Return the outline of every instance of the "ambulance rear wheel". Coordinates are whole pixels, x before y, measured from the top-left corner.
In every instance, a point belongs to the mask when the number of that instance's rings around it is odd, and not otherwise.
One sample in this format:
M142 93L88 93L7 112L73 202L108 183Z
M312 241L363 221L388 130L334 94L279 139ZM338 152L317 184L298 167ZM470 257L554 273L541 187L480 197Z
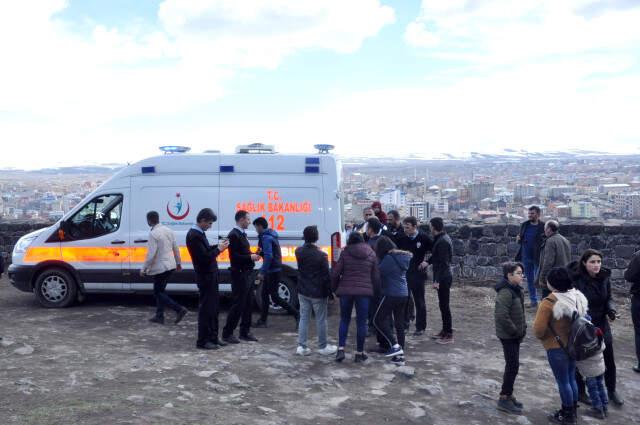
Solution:
M75 301L77 297L77 285L74 278L65 270L58 268L51 268L43 271L38 277L35 284L34 289L35 294L38 301L44 308L63 308L71 306Z

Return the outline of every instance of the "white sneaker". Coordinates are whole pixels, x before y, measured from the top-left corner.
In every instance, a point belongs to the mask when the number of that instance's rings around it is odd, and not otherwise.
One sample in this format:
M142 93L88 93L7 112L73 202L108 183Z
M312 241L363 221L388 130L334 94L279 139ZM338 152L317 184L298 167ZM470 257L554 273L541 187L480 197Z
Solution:
M333 345L327 345L325 348L321 349L318 350L318 353L322 355L332 355L336 353L337 351L337 346Z
M296 355L305 356L309 356L312 352L312 350L311 349L300 346L298 346L296 351Z

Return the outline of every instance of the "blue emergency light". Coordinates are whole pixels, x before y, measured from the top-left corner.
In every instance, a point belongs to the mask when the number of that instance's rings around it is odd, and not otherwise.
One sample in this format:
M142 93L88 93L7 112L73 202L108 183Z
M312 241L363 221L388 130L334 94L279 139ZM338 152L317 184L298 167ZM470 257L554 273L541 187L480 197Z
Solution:
M186 153L187 152L191 150L191 148L190 147L182 146L161 146L159 149L166 154Z
M317 144L313 146L315 147L314 148L318 150L320 154L327 154L336 147L334 145L326 144Z

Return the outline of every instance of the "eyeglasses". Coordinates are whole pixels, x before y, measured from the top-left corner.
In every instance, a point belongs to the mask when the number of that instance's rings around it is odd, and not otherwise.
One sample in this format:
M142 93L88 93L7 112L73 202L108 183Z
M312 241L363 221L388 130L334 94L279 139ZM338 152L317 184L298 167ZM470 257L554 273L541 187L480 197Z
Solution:
M523 272L514 272L513 275L518 276L522 276L524 275Z

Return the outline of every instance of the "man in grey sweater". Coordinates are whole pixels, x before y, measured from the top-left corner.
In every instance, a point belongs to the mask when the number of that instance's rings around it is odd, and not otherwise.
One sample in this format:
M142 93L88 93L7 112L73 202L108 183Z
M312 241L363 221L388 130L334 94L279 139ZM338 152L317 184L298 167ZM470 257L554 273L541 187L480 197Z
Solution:
M571 244L566 238L559 233L559 223L554 220L550 220L545 223L545 228L544 228L546 239L543 244L541 249L540 264L540 269L538 277L538 283L542 290L543 297L548 296L550 292L547 288L547 276L552 269L556 267L565 267L571 262Z

